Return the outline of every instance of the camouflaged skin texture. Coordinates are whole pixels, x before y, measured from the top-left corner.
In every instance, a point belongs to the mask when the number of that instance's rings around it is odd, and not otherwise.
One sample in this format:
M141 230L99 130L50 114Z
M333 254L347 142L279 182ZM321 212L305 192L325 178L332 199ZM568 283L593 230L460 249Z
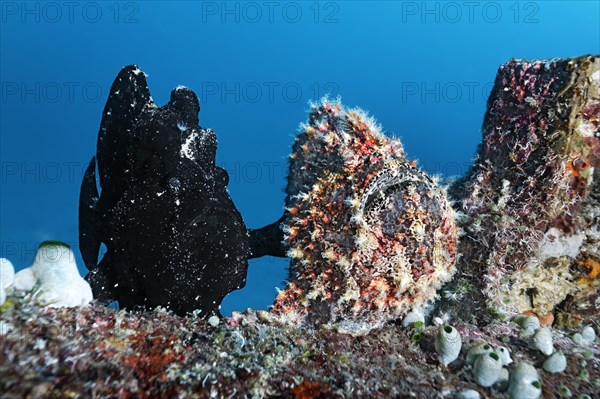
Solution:
M276 298L273 310L294 322L334 325L351 333L361 334L403 315L412 308L420 308L435 297L437 288L452 276L456 259L457 230L452 209L442 188L412 162L407 161L400 141L385 136L374 120L358 109L345 109L340 102L326 100L312 107L308 123L303 125L294 145L290 161L287 191L286 210L282 223L283 239L292 263L288 286Z

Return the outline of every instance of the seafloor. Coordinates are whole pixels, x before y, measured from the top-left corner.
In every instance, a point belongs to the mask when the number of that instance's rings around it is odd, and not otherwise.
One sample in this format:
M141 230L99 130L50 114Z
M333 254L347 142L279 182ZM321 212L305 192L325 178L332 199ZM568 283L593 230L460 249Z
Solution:
M222 319L216 327L201 319L177 316L161 310L139 313L119 311L98 304L72 309L41 308L22 298L15 303L8 302L1 317L2 322L10 324L15 329L0 340L0 390L3 398L72 398L103 397L134 398L284 397L297 398L437 398L450 397L465 388L478 390L482 398L500 398L509 397L497 389L480 388L475 382L471 367L465 364L465 355L471 341L482 338L493 345L508 347L514 362L525 360L540 369L544 398L558 398L567 388L575 399L584 393L594 398L600 397L600 346L596 343L575 344L566 331L553 330L555 349L565 352L568 364L566 372L553 374L542 371L541 366L546 357L528 346L528 338L520 338L520 328L513 322L500 321L479 329L469 325L457 326L463 338L463 350L458 360L445 367L440 364L433 346L433 338L437 326L405 328L392 324L363 336L357 337L325 328L313 330L281 324L270 313L249 311Z

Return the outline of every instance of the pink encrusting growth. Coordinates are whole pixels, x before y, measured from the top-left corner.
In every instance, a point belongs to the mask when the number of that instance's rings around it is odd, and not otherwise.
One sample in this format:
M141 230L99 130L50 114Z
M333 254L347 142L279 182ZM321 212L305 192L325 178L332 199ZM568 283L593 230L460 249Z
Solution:
M345 109L340 102L325 100L313 106L308 123L302 125L291 154L287 193L286 215L283 228L292 263L290 281L286 289L280 292L272 310L294 321L333 324L349 332L362 333L406 314L411 308L421 308L436 296L436 290L452 276L457 256L457 229L454 219L455 215L443 189L430 177L416 167L416 163L407 161L400 141L385 136L374 120L358 109Z

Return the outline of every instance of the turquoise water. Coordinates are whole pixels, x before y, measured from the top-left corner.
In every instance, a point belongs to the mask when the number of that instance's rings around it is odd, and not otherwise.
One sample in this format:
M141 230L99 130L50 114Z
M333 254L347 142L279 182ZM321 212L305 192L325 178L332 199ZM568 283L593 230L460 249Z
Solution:
M19 2L0 2L1 147L0 256L9 258L19 270L29 265L40 242L51 238L77 246L77 208L80 182L85 166L95 151L99 122L110 85L121 66L136 63L146 72L155 102L165 104L172 88L182 84L196 91L201 101L200 125L214 129L219 139L217 162L230 172L230 193L249 227L258 227L276 220L282 213L287 159L296 129L306 119L307 104L326 94L340 96L346 105L367 109L393 135L400 137L410 158L417 159L425 170L447 176L464 174L478 145L486 99L499 66L511 58L557 58L600 53L600 7L597 1L365 2L360 1L254 2ZM267 308L287 274L287 260L265 258L251 261L246 289L231 294L222 305L224 313L248 307ZM85 272L81 258L77 259L81 272Z

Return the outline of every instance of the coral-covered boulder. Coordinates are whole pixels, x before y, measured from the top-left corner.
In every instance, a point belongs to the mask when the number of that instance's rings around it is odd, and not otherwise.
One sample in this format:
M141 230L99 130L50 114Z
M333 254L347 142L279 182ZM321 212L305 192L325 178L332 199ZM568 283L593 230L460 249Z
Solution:
M463 224L466 234L460 243L461 261L459 266L462 276L453 282L450 289L461 294L469 290L473 296L457 305L459 315L477 314L476 310L488 307L499 313L518 313L527 311L546 316L559 309L563 315L597 315L600 303L600 127L600 57L586 56L581 58L540 61L513 60L500 67L489 101L483 128L483 139L476 162L469 174L452 189L466 217ZM476 298L482 290L486 297Z
M144 73L137 66L128 66L121 71L112 85L101 123L97 146L97 158L90 163L83 180L80 199L80 241L83 258L90 272L87 277L97 298L101 300L117 300L124 308L165 306L179 314L201 309L203 315L217 313L222 300L228 293L245 285L249 249L247 232L242 218L227 191L228 177L226 171L215 164L217 141L214 131L199 126L198 114L200 109L197 97L191 90L181 87L174 89L167 104L159 108L151 98ZM103 242L107 250L99 264L97 260L100 246ZM100 195L96 188L96 165L99 173Z
M413 163L406 160L400 140L386 137L374 120L358 109L345 109L340 103L325 100L320 104L313 106L308 123L304 125L294 145L290 161L285 215L283 221L284 241L292 261L289 285L276 298L273 311L297 322L332 324L352 333L362 333L403 315L413 308L421 308L436 295L436 290L452 276L456 259L457 230L452 209L442 188Z

